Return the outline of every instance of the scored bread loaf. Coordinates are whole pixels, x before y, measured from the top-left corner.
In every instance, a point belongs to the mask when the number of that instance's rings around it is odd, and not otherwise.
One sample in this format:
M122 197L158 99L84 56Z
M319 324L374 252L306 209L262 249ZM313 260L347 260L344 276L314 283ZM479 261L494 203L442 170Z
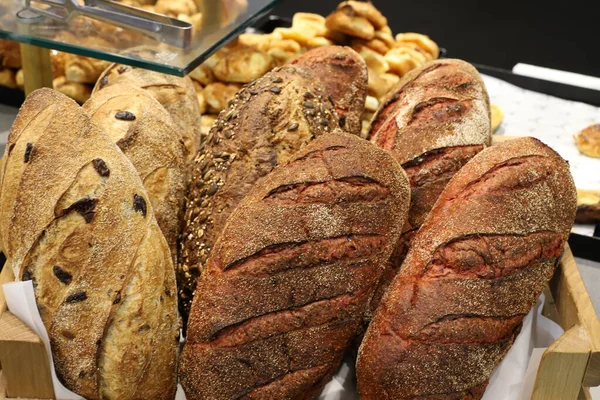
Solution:
M198 99L192 82L189 77L182 78L124 65L112 64L103 73L98 80L94 88L93 94L109 86L127 84L147 90L171 115L175 123L179 128L187 150L186 158L189 163L194 159L201 143L200 128L200 113Z
M576 190L567 164L558 154L535 138L521 138L487 148L477 155L459 171L449 183L415 237L402 269L390 285L368 329L360 349L357 364L358 387L362 399L478 399L482 396L491 373L508 351L520 329L522 320L535 303L554 271L573 223L576 207Z
M0 235L8 262L18 280L32 280L39 311L49 335L57 375L67 388L88 399L173 399L176 386L176 362L179 334L175 277L168 246L155 220L150 202L135 168L103 131L97 127L74 101L51 89L40 89L29 96L21 108L9 136L1 172L0 211Z
M186 214L180 248L179 282L180 306L185 321L193 296L196 281L218 236L231 212L254 185L276 166L289 158L314 138L331 131L338 126L338 118L328 93L321 84L316 72L301 63L276 69L243 88L219 115L193 165L191 182L186 205ZM331 57L337 57L338 52L333 52ZM362 84L366 85L366 75ZM337 94L341 99L345 96Z
M183 220L184 194L186 184L185 179L187 173L185 155L186 151L181 134L170 115L157 100L144 90L125 84L111 86L96 93L82 106L95 123L104 130L130 160L138 172L148 194L157 221L168 243L173 259L176 264L177 244Z
M325 92L330 96L339 117L339 126L346 132L358 135L361 133L362 121L368 89L367 85L368 79L367 67L361 56L349 47L331 46L325 46L313 50L290 62L300 68L309 68L316 76L323 85Z
M399 234L410 200L408 178L390 155L358 137L348 134L332 133L318 138L256 185L231 215L213 250L198 284L189 321L187 340L181 356L179 376L188 399L272 399L313 398L332 377L362 318L368 301L379 279Z
M387 286L402 264L411 239L422 223L442 191L455 173L490 142L491 138L489 98L484 84L477 70L467 62L451 59L443 59L427 63L405 75L382 103L373 119L368 139L392 154L405 170L411 182L411 209L395 252L372 303L372 311L374 311Z

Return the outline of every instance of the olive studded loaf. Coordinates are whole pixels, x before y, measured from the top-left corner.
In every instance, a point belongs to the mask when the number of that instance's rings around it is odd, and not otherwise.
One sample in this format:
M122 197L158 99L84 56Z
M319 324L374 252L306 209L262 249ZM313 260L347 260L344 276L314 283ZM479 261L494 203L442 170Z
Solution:
M315 72L304 63L275 69L242 89L222 112L210 131L205 144L194 161L183 232L181 239L179 272L180 307L185 319L193 297L196 281L228 217L251 188L279 164L286 161L313 139L338 128L339 120L329 93L325 90ZM337 51L332 53L332 57L337 57Z
M411 239L422 223L452 176L475 155L490 143L491 137L489 100L485 86L477 70L470 64L460 60L443 59L429 62L405 75L382 103L372 122L369 140L392 154L405 170L411 182L411 206L406 224L388 269L373 302L373 310L393 277L399 269L409 248Z
M158 224L166 238L175 263L177 252L177 242L182 228L186 171L185 148L181 134L170 115L157 100L144 90L126 84L110 86L94 94L83 106L94 122L104 130L131 161L143 182L153 208Z
M51 89L41 89L31 94L21 108L9 136L0 177L0 235L8 262L18 280L32 280L40 314L49 335L57 374L66 387L87 399L173 399L176 386L176 362L179 334L175 276L168 246L154 218L151 204L135 168L111 140L74 101Z
M109 86L127 84L146 90L170 113L175 123L179 128L187 150L186 158L189 163L195 158L201 142L200 127L201 114L197 97L192 81L189 77L182 78L124 65L113 64L106 69L98 80L92 93L96 93Z
M415 237L402 269L388 289L368 329L360 349L357 364L358 389L362 399L431 399L440 400L481 398L491 374L509 349L518 333L523 319L535 303L554 271L573 223L576 209L576 191L567 163L555 152L536 139L522 138L485 149L464 166L449 183Z
M408 180L398 164L384 151L353 135L333 133L318 138L284 165L277 168L253 188L231 215L213 250L198 284L189 321L187 340L181 357L179 376L188 399L310 399L317 395L336 370L349 343L355 333L397 238L410 201Z

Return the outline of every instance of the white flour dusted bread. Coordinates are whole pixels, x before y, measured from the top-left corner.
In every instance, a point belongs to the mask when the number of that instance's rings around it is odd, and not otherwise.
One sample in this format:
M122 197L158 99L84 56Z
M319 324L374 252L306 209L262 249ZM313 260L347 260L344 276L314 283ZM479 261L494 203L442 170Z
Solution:
M175 373L179 330L174 271L168 246L155 220L151 203L135 168L105 133L97 127L77 104L63 95L50 89L41 89L30 95L22 106L9 136L1 172L0 211L0 229L3 249L18 280L32 280L40 314L49 334L57 374L66 387L88 399L172 399L175 393L176 377Z

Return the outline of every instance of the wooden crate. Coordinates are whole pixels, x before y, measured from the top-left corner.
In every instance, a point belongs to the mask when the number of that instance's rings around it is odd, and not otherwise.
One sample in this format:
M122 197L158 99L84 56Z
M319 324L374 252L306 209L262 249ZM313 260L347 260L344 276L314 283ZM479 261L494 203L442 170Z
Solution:
M556 273L550 284L544 311L553 317L565 331L544 353L538 370L531 400L582 400L590 398L588 388L600 385L600 322L589 297L570 249L567 245ZM7 311L3 295L0 290L0 364L2 368L0 372L0 400L17 398L40 399L54 399L49 367L43 341L19 320ZM12 271L5 267L0 276L0 285L13 280Z

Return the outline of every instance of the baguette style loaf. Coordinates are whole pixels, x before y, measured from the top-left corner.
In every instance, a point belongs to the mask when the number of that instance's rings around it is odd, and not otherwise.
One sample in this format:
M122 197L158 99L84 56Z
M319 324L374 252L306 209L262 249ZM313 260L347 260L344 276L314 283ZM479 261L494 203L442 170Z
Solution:
M182 78L124 65L113 64L106 69L98 80L94 88L93 94L109 86L127 84L146 90L170 113L174 121L179 128L187 150L186 158L189 164L195 157L201 144L200 125L201 114L197 97L192 81L189 77Z
M368 91L367 83L368 79L367 65L357 52L348 47L332 46L325 46L310 51L292 61L291 64L301 68L309 68L316 76L323 85L325 93L329 94L339 117L339 125L345 132L360 135L362 127L362 116Z
M449 183L415 237L402 269L390 285L368 329L359 351L357 374L361 399L421 399L440 400L481 398L491 374L511 346L520 328L522 320L535 303L544 287L553 274L574 220L576 207L576 190L567 164L558 154L534 138L521 138L487 148L477 155L459 171Z
M51 89L40 89L29 96L21 108L9 136L1 172L0 213L0 235L8 262L18 280L32 280L40 314L49 335L57 375L67 388L88 399L173 399L176 387L176 364L179 330L175 276L168 246L154 218L151 204L135 168L111 140L74 101Z
M176 264L177 244L183 220L184 195L186 184L185 180L187 171L185 158L186 150L181 134L170 115L155 98L145 91L130 85L123 84L111 86L94 94L83 106L94 122L104 130L130 160L138 172L148 194L158 224L167 240L173 259Z
M390 155L358 137L347 134L332 133L318 138L299 152L287 164L277 168L253 188L231 215L211 254L203 274L200 278L189 321L188 334L181 358L179 376L188 399L310 399L317 395L334 373L363 316L367 303L374 290L397 239L410 202L408 178Z
M278 165L286 161L313 139L336 128L339 122L330 94L326 92L315 72L303 63L276 69L243 88L220 114L198 156L194 161L183 232L180 245L180 264L178 270L180 306L184 321L191 305L197 278L200 274L214 244L230 214L251 188ZM335 58L350 50L332 48L331 57ZM362 84L366 86L366 75Z
M372 122L369 140L392 154L405 170L411 182L411 206L408 218L390 265L374 298L371 311L374 311L387 286L400 268L410 244L411 239L420 226L449 181L456 172L491 141L490 112L489 98L484 84L477 70L470 64L460 60L443 59L429 62L405 75L396 87L382 103Z

